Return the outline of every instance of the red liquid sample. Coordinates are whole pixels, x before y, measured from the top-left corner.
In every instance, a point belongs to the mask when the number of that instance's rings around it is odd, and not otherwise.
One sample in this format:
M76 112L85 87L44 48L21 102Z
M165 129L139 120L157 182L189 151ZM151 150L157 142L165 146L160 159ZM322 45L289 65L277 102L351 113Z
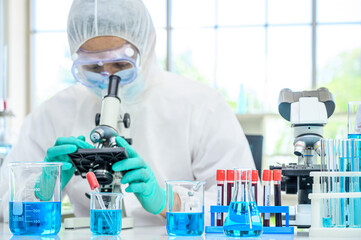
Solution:
M275 206L281 206L281 184L274 184L274 200ZM275 214L276 226L278 227L282 227L282 215L281 213L277 213Z
M229 206L231 201L233 187L234 185L233 181L232 183L228 182L227 185L227 206Z
M258 200L257 195L258 197L258 193L257 190L258 192L257 187L257 181L256 183L252 183L252 189L254 194L254 198L256 203L257 206L258 204Z

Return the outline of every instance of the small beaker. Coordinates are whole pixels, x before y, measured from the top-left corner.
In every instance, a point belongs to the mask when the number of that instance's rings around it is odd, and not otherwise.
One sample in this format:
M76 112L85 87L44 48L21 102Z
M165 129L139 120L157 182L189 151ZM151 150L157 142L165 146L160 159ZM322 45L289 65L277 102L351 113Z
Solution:
M203 234L204 230L204 181L166 181L167 203L167 231L169 235L174 236L198 236Z
M10 178L9 211L9 227L11 232L15 235L43 235L56 234L60 231L61 221L61 171L62 163L34 162L8 162Z
M231 203L230 202L228 213L225 221L223 230L226 235L232 237L257 237L261 235L263 229L259 212L253 196L251 188L252 186L251 169L235 169L234 188Z
M94 235L118 235L121 231L122 209L122 202L123 194L118 193L91 192L90 211L90 216L91 222L90 226L91 230Z

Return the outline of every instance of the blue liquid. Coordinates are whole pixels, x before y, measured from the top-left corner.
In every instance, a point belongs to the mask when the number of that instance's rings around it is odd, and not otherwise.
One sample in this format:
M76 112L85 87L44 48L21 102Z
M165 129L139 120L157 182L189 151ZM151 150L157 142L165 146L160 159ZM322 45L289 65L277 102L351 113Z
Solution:
M203 212L199 213L171 213L167 212L167 231L169 235L176 236L198 236L203 234L204 230L204 214Z
M122 210L92 210L90 211L91 215L91 220L90 227L93 234L98 235L118 235L121 231L121 224Z
M41 235L56 234L59 232L61 225L61 202L9 202L9 227L11 232L15 235Z
M359 209L359 207L361 203L361 199L359 199L355 198L357 199L352 199L349 201L353 201L354 209L350 209L353 210L354 218L354 225L351 227L356 227L360 228L361 226L361 216L359 213L358 215ZM357 184L354 184L354 189L351 190L354 192L360 192L361 186L361 178L357 179L358 178L353 178L353 181ZM351 139L361 139L361 134L348 134L348 138ZM353 163L353 171L361 171L361 158L359 164L359 170L354 167L358 164ZM359 151L358 155L361 156L361 146L359 146ZM356 183L358 182L359 184Z
M361 134L348 134L348 138L351 139L361 139Z
M263 229L259 212L257 206L255 202L231 202L227 216L224 226L224 232L227 236L236 237L257 237L261 235Z
M323 227L326 228L331 228L335 226L332 224L332 218L330 217L324 217L323 220Z

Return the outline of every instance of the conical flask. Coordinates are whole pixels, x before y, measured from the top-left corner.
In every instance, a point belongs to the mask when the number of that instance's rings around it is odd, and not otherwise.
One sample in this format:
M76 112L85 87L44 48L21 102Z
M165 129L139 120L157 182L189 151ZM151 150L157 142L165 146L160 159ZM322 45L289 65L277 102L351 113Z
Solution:
M224 232L227 236L236 237L256 237L262 234L262 225L260 215L251 190L252 182L251 174L253 170L249 169L235 169L235 173L234 186L232 198L229 208L226 220L224 226Z

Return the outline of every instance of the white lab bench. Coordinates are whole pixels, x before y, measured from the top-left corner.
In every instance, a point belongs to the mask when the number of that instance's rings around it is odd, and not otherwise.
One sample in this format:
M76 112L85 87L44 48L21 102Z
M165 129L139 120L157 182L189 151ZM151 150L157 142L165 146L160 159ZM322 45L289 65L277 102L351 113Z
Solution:
M19 239L34 240L84 240L143 240L214 240L231 239L233 238L228 238L224 235L220 234L203 234L203 236L195 237L176 237L168 236L166 230L166 226L144 227L137 227L133 229L128 229L122 230L119 236L93 236L89 228L80 229L72 230L62 228L58 235L52 236L43 236L45 237L36 236L32 237L28 236L13 236L10 231L7 223L0 223L0 240L10 239L15 240ZM264 234L257 240L299 240L308 239L308 233L304 232L296 235L286 235Z

